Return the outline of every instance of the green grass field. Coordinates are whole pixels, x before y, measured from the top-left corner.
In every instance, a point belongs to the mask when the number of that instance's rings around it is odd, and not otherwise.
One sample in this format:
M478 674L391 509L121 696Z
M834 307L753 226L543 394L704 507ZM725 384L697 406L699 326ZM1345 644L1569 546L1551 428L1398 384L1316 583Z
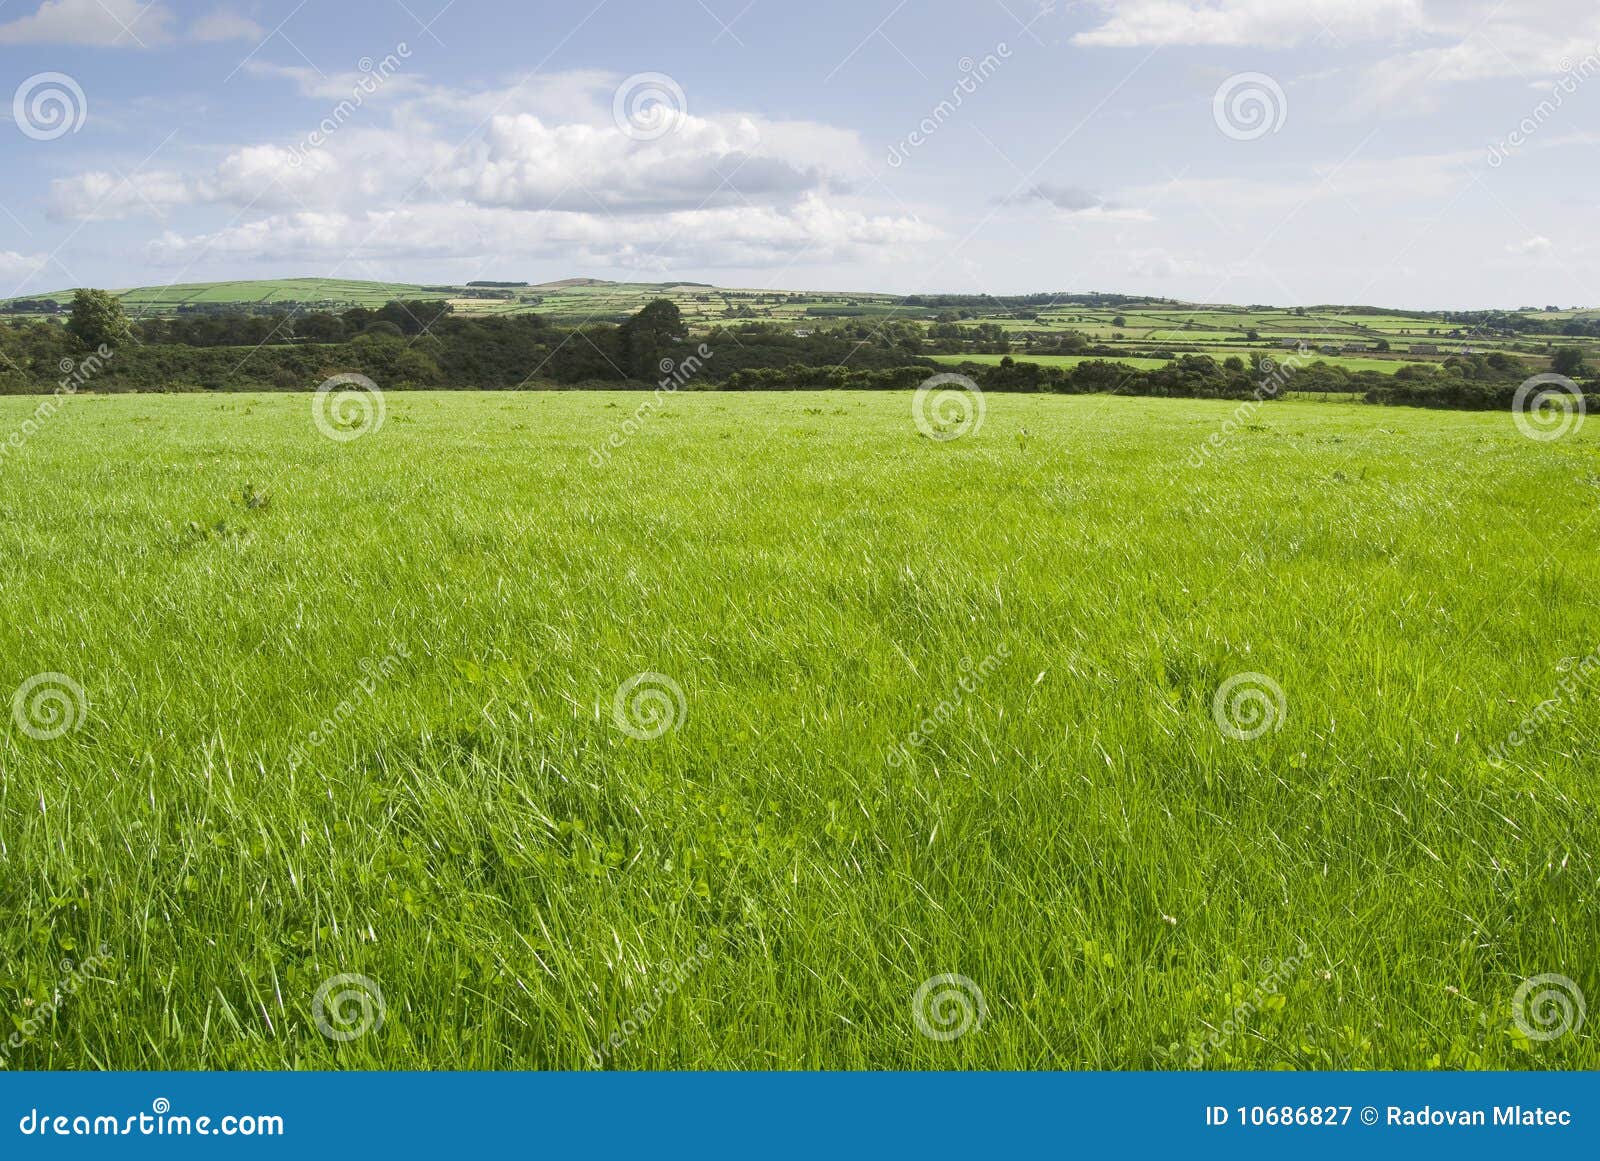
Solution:
M1071 356L1048 354L1032 354L1020 350L1010 355L973 353L956 355L938 355L930 356L934 361L944 365L957 366L964 363L972 363L988 366L999 366L1006 357L1018 362L1034 363L1046 366L1074 367L1084 362L1104 360L1104 356ZM1108 360L1144 370L1159 368L1168 365L1168 360L1133 357L1123 357Z
M1596 1020L1546 1043L1518 1028L1512 1002L1526 978L1558 973L1600 1000L1598 700L1586 659L1600 646L1600 424L1553 443L1523 439L1508 415L1270 403L1198 456L1237 405L1125 398L990 395L981 428L949 441L919 435L910 394L677 395L635 421L644 393L389 394L382 428L320 434L308 395L75 397L0 461L0 695L27 692L0 720L0 1011L0 1061L12 1068L1570 1068L1600 1068ZM23 430L37 399L3 398L0 439ZM1492 754L1538 706L1531 738Z
M125 308L132 314L163 314L180 305L266 305L288 302L300 302L349 306L360 305L375 307L398 298L416 297L422 293L421 285L319 278L301 278L230 282L184 284L137 288L120 292ZM64 303L70 302L72 291L51 296Z
M1047 354L1033 354L1020 349L1009 355L989 354L930 355L935 362L947 365L958 365L969 362L984 365L999 365L1005 358L1048 366L1072 367L1087 361L1106 360L1145 370L1168 366L1169 360L1140 357L1090 356L1074 356ZM1351 371L1372 370L1392 375L1408 363L1400 360L1326 355L1315 353L1309 357L1308 363L1322 362ZM1219 362L1231 355L1236 355L1248 363L1252 351L1235 349L1229 350L1218 349L1206 352ZM1282 357L1285 352L1277 352L1274 357Z

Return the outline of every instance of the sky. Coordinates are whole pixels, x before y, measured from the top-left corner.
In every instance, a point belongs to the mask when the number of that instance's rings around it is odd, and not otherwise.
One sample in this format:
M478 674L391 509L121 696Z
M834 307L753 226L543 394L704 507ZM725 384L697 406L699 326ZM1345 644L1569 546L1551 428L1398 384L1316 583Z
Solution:
M1240 304L1371 304L1418 309L1600 305L1600 4L1588 0L671 0L0 0L0 107L13 94L0 136L0 298L62 288L316 275L425 283L582 277L764 288L1007 294L1104 291Z

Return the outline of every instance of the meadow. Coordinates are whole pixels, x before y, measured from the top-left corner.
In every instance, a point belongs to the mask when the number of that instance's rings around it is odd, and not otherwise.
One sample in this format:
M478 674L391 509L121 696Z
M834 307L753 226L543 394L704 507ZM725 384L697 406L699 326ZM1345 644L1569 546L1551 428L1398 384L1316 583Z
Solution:
M1106 360L1144 370L1156 369L1168 365L1169 360L1139 357L1036 354L1020 352L1011 356L994 354L931 355L934 362L949 366L958 366L964 363L992 366L1000 365L1003 359L1010 358L1016 362L1036 363L1043 366L1074 367L1087 361ZM1374 371L1389 374L1408 364L1403 361L1314 353L1306 357L1307 362L1321 362L1350 371ZM1207 351L1214 360L1220 361L1230 356L1238 356L1248 362L1252 352L1218 348ZM1270 353L1275 358L1284 358L1284 352Z
M1547 443L1524 438L1509 415L1274 401L1235 423L1237 403L992 393L975 430L915 422L911 394L765 393L593 393L389 393L381 427L315 413L308 394L74 397L0 460L0 900L0 1065L16 1068L1600 1068L1596 1018L1548 1041L1528 1032L1526 980L1559 974L1600 999L1600 796L1593 655L1600 644L1600 424ZM0 397L0 438L23 429L39 400Z

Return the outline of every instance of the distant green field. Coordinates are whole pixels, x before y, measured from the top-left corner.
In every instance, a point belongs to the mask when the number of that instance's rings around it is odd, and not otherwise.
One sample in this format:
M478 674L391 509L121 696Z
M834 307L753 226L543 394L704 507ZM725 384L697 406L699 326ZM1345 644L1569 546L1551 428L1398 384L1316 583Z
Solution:
M952 364L971 362L986 365L998 365L1004 358L1050 366L1072 367L1082 362L1103 359L1143 369L1152 369L1168 365L1171 360L1117 356L1070 356L1043 354L1034 355L1018 350L1010 355L990 354L936 355L930 357L939 363ZM1349 356L1335 356L1316 354L1309 358L1310 363L1321 362L1353 371L1371 370L1386 374L1393 374L1408 363L1400 360ZM1238 355L1248 363L1252 350L1233 348L1225 351L1211 351L1205 352L1219 361L1230 354ZM1268 352L1281 359L1287 352L1277 351Z
M162 287L144 287L118 291L126 310L134 314L173 308L182 304L221 305L225 304L262 305L292 301L378 306L400 297L418 297L422 292L421 285L406 283L378 283L369 281L305 278L251 281L178 284ZM31 296L69 303L74 292L67 290L52 294Z
M1393 374L1405 366L1426 362L1426 360L1407 360L1388 358L1334 355L1326 355L1315 353L1308 357L1310 362L1324 362L1331 366L1337 366L1353 372L1360 371L1374 371L1385 374Z
M987 354L935 355L929 357L937 362L950 365L969 363L992 366L998 366L1005 358L1011 358L1018 362L1028 362L1048 366L1074 367L1085 361L1103 360L1103 356L1030 355L1024 352L1019 352L1012 355ZM1110 361L1142 369L1153 369L1168 365L1168 360L1131 357L1118 357Z
M0 1047L7 1068L1600 1069L1596 1020L1546 1043L1520 1031L1512 1007L1525 979L1557 974L1600 996L1600 701L1578 663L1597 648L1600 566L1591 531L1600 423L1553 443L1524 439L1509 415L1274 402L1242 415L1236 402L991 394L972 430L917 416L911 393L681 393L642 413L648 393L390 393L376 431L303 395L74 397L33 428L37 399L0 398L0 698L1 1009L13 1018Z

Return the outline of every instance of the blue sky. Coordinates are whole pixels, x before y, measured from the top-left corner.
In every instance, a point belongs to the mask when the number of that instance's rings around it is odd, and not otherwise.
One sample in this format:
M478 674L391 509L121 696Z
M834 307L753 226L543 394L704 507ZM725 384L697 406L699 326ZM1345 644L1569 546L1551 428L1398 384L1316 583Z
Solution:
M14 94L0 148L0 297L60 287L307 275L421 281L590 277L763 287L1008 293L1099 289L1241 303L1373 303L1420 308L1600 304L1596 219L1600 99L1600 8L1590 0L1055 0L879 0L514 3L498 0L0 0L0 96Z

